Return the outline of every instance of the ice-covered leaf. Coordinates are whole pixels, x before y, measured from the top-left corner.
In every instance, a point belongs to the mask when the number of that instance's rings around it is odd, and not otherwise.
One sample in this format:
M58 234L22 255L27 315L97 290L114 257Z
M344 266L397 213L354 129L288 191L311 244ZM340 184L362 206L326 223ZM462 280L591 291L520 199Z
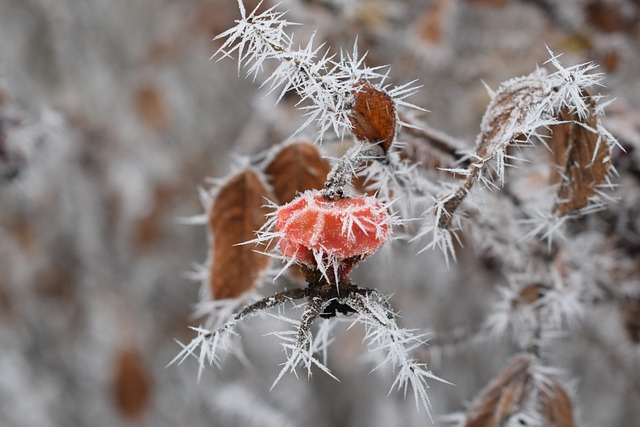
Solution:
M572 406L570 398L560 384L547 376L536 366L533 358L527 354L521 354L512 359L500 373L480 392L467 413L465 427L497 427L515 425L537 425L551 427L574 427Z
M476 156L483 158L493 158L497 161L496 169L501 182L504 182L504 164L507 147L513 143L521 143L528 140L531 134L538 128L547 124L542 119L543 111L541 107L546 100L549 89L543 80L535 72L527 76L512 79L504 82L493 96L482 119L481 130L476 142Z
M298 194L308 190L318 190L323 188L327 175L331 169L329 162L322 157L317 147L310 142L298 141L284 146L279 150L265 168L266 173L275 195L280 204L285 204L293 200Z
M596 195L598 186L605 184L611 165L609 144L598 131L598 120L594 105L589 114L585 119L581 119L574 113L570 113L564 108L560 113L560 118L563 122L553 126L551 145L554 155L554 161L558 168L550 177L553 184L559 183L558 198L553 209L561 217L587 207L592 197Z
M571 399L565 390L558 383L553 383L551 386L541 392L539 400L541 411L549 427L575 427Z
M386 92L367 83L363 83L354 94L355 102L354 106L349 115L349 119L352 126L351 131L355 138L361 141L380 144L385 151L389 149L394 140L397 122L395 104L392 98Z
M266 215L269 211L266 207L267 199L273 200L273 195L257 172L251 169L246 169L233 176L220 187L209 212L209 229L211 240L209 285L211 294L214 299L234 298L257 286L263 273L270 266L270 259L265 255L258 253L253 245L239 245L253 239L256 231L262 227L266 220Z
M467 415L466 427L502 427L512 415L519 412L524 403L528 400L532 390L531 375L530 371L531 365L529 357L525 355L521 355L512 360L479 394Z

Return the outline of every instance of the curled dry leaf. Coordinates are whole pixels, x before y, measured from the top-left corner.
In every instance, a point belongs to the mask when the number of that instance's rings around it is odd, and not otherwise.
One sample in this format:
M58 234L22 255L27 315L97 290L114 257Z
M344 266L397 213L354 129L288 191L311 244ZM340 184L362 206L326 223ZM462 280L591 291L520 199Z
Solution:
M136 114L143 124L152 129L159 131L165 129L168 121L168 111L165 99L157 86L149 84L146 84L138 89L135 95L135 106Z
M489 104L483 117L481 125L481 131L476 142L476 155L482 158L488 158L505 149L513 142L523 142L522 131L531 127L532 113L538 105L539 106L546 96L546 89L543 82L537 77L526 76L522 78L514 79L501 85Z
M300 193L305 191L323 188L327 175L331 169L329 162L322 157L316 146L308 142L302 141L285 145L276 154L266 167L265 171L277 200L282 205L290 202Z
M442 45L445 37L445 29L446 19L453 2L450 0L438 0L435 4L428 6L419 17L415 24L415 29L420 40L421 40L429 44L438 46Z
M541 411L549 427L575 427L571 399L563 388L558 383L554 383L549 387L542 390L540 394L539 401Z
M536 384L533 377L533 367L530 356L525 354L514 357L507 365L480 393L467 414L465 427L500 427L508 424L511 417L528 409L537 410L545 426L550 427L574 427L574 422L571 401L564 389L556 382L549 379L544 385Z
M511 302L512 308L514 309L521 305L527 305L532 304L542 297L544 292L544 288L542 284L536 283L525 285L521 290L520 290L515 298Z
M623 10L619 5L600 0L588 2L585 8L585 12L588 23L598 30L604 33L614 33L624 31L632 31L634 26L633 18L625 17Z
M495 169L499 181L504 183L505 177L505 164L510 146L525 143L529 138L531 133L542 124L537 112L545 99L548 91L543 81L533 73L532 75L510 80L502 84L492 97L482 119L480 132L476 140L475 154L473 163L468 168L469 172L465 180L453 193L442 198L442 210L438 219L438 227L447 229L451 224L453 216L482 174L491 160L496 164Z
M20 127L21 123L19 119L13 119L3 116L0 111L0 184L4 181L11 181L19 175L26 161L24 154L14 145L10 147L9 140L9 134ZM0 99L0 107L2 107L2 99ZM2 97L2 93L0 93L0 98Z
M592 107L587 118L581 123L577 123L579 119L575 113L570 113L565 110L560 112L560 120L565 122L553 126L551 145L558 171L554 171L551 177L551 184L560 183L557 195L558 199L553 209L556 214L563 216L579 210L588 206L591 197L596 195L597 186L605 183L611 166L609 146L597 132L598 119Z
M143 360L137 351L128 349L123 351L117 356L113 386L116 406L124 418L137 419L142 416L149 405L151 386L150 377Z
M500 427L508 420L511 415L520 411L531 395L533 387L530 371L531 365L529 357L525 355L520 355L513 359L480 393L467 415L466 427Z
M471 4L481 6L504 6L510 1L508 0L466 0Z
M245 292L256 287L260 280L262 273L270 266L270 257L256 252L254 245L239 245L253 239L256 231L260 229L265 222L269 210L266 206L267 200L274 200L274 197L256 171L249 168L231 177L218 191L209 213L209 229L211 241L209 286L211 294L214 299L236 298Z
M352 126L351 131L353 135L357 140L380 144L384 151L388 151L395 137L397 119L396 114L395 104L392 98L385 92L365 82L360 85L354 94L355 102L350 114L349 119Z
M623 304L623 319L625 328L630 339L636 344L640 343L640 299L631 299Z

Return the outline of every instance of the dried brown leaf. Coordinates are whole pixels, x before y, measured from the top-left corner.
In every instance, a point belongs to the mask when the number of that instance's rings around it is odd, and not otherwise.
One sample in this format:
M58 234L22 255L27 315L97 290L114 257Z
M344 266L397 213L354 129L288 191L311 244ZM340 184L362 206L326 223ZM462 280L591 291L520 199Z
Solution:
M415 24L415 28L420 39L430 44L439 46L442 45L445 37L445 29L444 29L446 17L448 10L451 6L451 0L438 0L435 4L431 5L425 9L419 17Z
M162 220L166 220L166 213L167 209L170 205L174 190L170 187L166 185L158 185L154 190L154 194L150 208L148 213L137 221L135 227L135 232L133 235L136 246L139 250L148 250L161 241L163 234L165 225Z
M473 5L484 6L504 6L510 1L508 0L467 0L467 2Z
M598 30L605 33L612 33L629 30L634 25L631 19L625 18L624 14L619 5L613 4L605 1L597 0L588 3L585 9L587 21Z
M596 195L596 187L606 182L611 164L608 144L600 139L600 135L575 122L578 118L576 114L562 110L559 119L567 122L552 126L552 132L551 147L555 157L554 161L558 168L551 176L551 183L560 185L557 195L558 199L553 209L560 217L587 207L591 197ZM596 129L598 122L598 118L592 108L588 117L582 123L592 129Z
M14 313L14 303L13 296L8 285L0 279L0 319L4 318L7 319L11 318Z
M640 343L640 299L632 299L624 303L623 307L623 319L625 328L630 339L636 344Z
M540 394L539 401L541 412L544 417L548 427L575 427L571 400L565 390L557 383L554 383L547 389L543 389Z
M135 95L135 107L137 115L143 124L154 130L162 130L166 127L168 119L168 111L165 99L156 85L146 84L138 89Z
M602 63L608 73L615 73L619 69L620 63L620 56L617 51L611 48L604 51L601 55L602 58L600 62Z
M25 253L29 253L37 247L38 243L38 233L31 219L26 217L20 216L15 219L7 229L15 239L19 246Z
M502 371L482 390L467 414L466 427L500 427L506 424L510 417L535 405L546 427L574 427L574 421L571 400L562 387L556 382L551 380L543 386L534 384L532 366L530 356L522 354L512 359Z
M113 385L113 390L116 407L125 418L132 419L138 419L143 415L149 404L151 389L151 381L149 373L141 356L137 351L129 349L121 352L116 359L115 371Z
M265 255L257 253L254 244L238 245L255 238L255 233L264 223L269 210L266 206L266 199L274 200L274 197L256 171L250 169L246 169L230 178L218 191L209 214L209 227L212 245L210 253L210 276L209 280L210 292L214 299L236 298L245 292L256 287L264 271L269 267L270 259Z
M529 118L530 112L529 108L540 104L545 96L545 87L538 78L528 76L513 81L499 88L489 104L482 119L481 129L476 148L476 154L480 157L484 158L506 149L514 140L523 141L523 135L514 133L514 129L522 128Z
M513 359L479 394L467 415L466 427L500 427L513 414L521 409L523 405L530 397L532 390L532 382L530 370L531 365L529 357L525 355L520 355Z
M0 115L0 181L5 180L10 181L19 175L22 168L26 162L26 159L23 153L15 147L11 147L9 143L9 134L13 131L18 129L21 125L21 121L15 118L13 119Z
M542 297L543 290L542 285L537 283L533 283L525 286L520 290L516 297L511 302L512 308L516 309L515 308L520 305L528 305L533 303Z
M307 190L323 188L327 175L331 169L329 162L322 157L317 147L309 142L301 141L288 144L280 149L266 167L265 171L277 200L282 205L292 201L299 192L303 192Z
M65 265L54 265L38 276L37 284L35 290L38 296L57 299L71 303L76 294L77 284L76 278L73 270Z
M349 117L352 127L351 131L353 135L357 140L380 144L385 151L388 151L395 137L396 127L396 113L395 104L392 98L385 92L367 83L362 83L354 94L355 99L355 103Z

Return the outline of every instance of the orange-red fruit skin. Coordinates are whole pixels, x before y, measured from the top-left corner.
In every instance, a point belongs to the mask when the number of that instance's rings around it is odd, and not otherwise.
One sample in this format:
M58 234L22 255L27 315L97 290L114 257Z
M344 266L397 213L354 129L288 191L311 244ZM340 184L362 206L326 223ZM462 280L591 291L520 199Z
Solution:
M312 191L303 194L278 210L276 222L276 230L280 235L280 247L284 256L312 268L316 266L314 251L324 257L340 260L358 256L364 257L376 251L389 238L389 215L383 205L374 198L361 196L331 200L324 197L320 192Z

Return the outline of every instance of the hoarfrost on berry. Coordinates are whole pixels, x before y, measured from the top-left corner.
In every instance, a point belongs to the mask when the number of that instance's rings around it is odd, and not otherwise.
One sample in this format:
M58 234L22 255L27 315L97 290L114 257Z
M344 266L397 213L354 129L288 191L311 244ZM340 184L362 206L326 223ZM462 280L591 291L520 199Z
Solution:
M328 199L318 191L308 191L286 205L279 208L276 215L275 227L280 239L280 248L284 256L309 267L316 267L318 254L331 260L342 260L353 257L364 257L373 253L389 239L391 217L388 213L385 206L372 197L363 196L332 199Z

